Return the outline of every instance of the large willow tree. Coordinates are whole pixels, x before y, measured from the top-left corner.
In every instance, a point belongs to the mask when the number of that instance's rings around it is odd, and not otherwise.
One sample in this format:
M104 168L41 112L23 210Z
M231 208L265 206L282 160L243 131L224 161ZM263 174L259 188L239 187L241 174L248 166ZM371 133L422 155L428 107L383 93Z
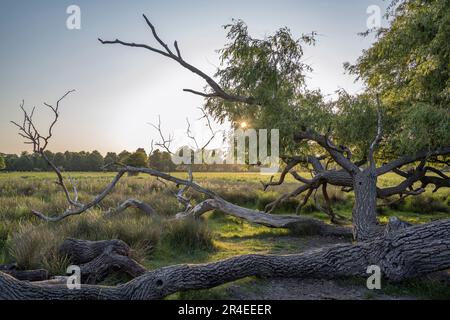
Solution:
M369 31L376 33L376 40L372 47L364 52L354 65L346 63L345 68L366 83L366 91L358 95L350 95L340 90L338 99L330 103L325 102L320 92L308 90L305 84L305 75L311 68L302 62L303 52L302 45L314 44L314 34L304 35L298 40L294 39L288 29L284 28L263 39L251 38L245 25L241 20L227 26L229 43L220 51L222 64L216 75L223 90L232 95L249 97L238 102L216 96L213 88L207 99L206 108L219 120L229 119L235 124L244 121L252 123L255 128L281 128L282 146L288 170L298 163L308 161L318 174L322 174L324 182L350 188L355 192L355 206L353 218L356 236L366 237L378 230L376 218L376 198L387 198L397 195L401 197L420 194L428 184L435 184L436 188L450 186L447 176L438 170L440 161L446 163L450 145L449 76L450 54L448 39L450 32L450 15L448 11L448 0L434 1L393 1L387 14L390 24L389 28ZM376 186L378 176L394 171L406 179L399 185L381 189ZM341 170L325 172L316 159L331 159ZM408 172L399 170L409 164ZM426 172L433 172L433 177L426 177ZM419 180L423 185L417 187Z

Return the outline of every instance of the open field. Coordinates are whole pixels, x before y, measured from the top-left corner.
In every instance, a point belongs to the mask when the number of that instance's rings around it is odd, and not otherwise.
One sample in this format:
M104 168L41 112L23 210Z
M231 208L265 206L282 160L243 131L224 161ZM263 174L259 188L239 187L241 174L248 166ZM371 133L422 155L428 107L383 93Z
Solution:
M16 261L23 269L46 268L53 274L63 274L68 263L64 257L59 257L56 248L67 237L94 240L119 238L132 246L134 258L149 269L181 263L197 263L213 261L245 253L283 254L300 252L312 248L346 240L312 237L291 233L285 230L253 225L217 212L209 213L199 222L169 220L182 209L173 194L177 187L173 185L167 185L150 177L142 175L122 178L112 194L97 207L91 211L55 224L41 222L29 213L31 208L50 214L56 214L64 211L66 202L63 194L55 183L55 176L51 173L0 173L0 264ZM293 189L297 184L290 176L283 186L263 192L260 181L269 178L255 173L194 173L196 182L215 191L231 202L251 208L263 209L266 204L272 201L283 192ZM379 212L381 221L387 221L388 217L394 215L413 223L420 223L450 217L450 191L443 190L433 193L428 189L423 195L406 199L399 203L380 208ZM342 298L376 298L385 293L390 295L425 298L430 297L450 297L448 286L439 282L422 281L386 287L386 292L375 295L364 288L364 283L356 283L350 279L337 282L312 283L315 288L334 288L330 295ZM176 294L168 298L268 298L267 286L273 289L269 292L276 292L277 282L251 278L203 291ZM85 201L99 192L115 174L82 172L69 174L77 185L80 195L80 200ZM105 217L104 212L129 198L136 198L152 205L159 214L153 217L145 216L132 208L114 217ZM353 195L331 187L330 193L335 211L350 219ZM328 222L326 215L317 211L312 202L303 208L301 214L314 216ZM275 213L294 213L298 199L283 204ZM387 174L380 179L380 185L391 185L399 182L398 176ZM122 278L110 277L105 281L109 284L123 282ZM308 293L299 292L296 298L308 298ZM192 198L199 202L203 196L193 193ZM312 285L304 282L296 286ZM173 173L184 177L184 173ZM350 291L353 295L345 295Z

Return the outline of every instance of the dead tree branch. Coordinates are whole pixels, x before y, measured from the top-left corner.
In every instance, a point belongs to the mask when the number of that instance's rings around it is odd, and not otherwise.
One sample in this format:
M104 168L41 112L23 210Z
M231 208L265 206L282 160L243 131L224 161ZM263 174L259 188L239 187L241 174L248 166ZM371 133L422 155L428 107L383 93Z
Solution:
M190 89L184 89L184 91L205 97L219 97L228 101L236 102L240 102L248 104L254 104L254 98L249 97L234 95L228 93L214 80L209 76L194 66L188 63L182 58L178 44L175 40L174 45L177 54L174 54L167 44L164 43L158 35L154 26L144 14L143 16L153 35L154 39L158 42L162 49L158 49L146 44L138 44L130 42L125 42L118 39L110 41L106 41L99 38L98 40L103 44L119 44L124 46L141 48L146 49L173 60L180 64L184 68L190 71L204 79L212 90L212 93L205 93Z

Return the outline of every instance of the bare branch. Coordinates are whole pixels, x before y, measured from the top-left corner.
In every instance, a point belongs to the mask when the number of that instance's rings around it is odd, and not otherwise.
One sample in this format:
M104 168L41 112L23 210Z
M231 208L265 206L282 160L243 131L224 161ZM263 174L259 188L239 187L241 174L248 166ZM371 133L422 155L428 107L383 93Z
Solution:
M347 160L350 160L352 156L352 154L351 150L347 147L343 145L340 145L339 147L333 144L330 138L331 132L331 128L329 128L327 132L324 137L325 137L325 142L328 148L340 153L344 154L345 152Z
M265 212L269 213L273 212L273 211L277 206L291 198L293 198L297 196L310 189L316 189L320 186L319 178L315 177L310 184L304 184L300 186L291 192L289 193L283 194L274 201L266 205L265 210Z
M304 140L312 141L318 144L327 151L330 155L338 164L352 175L353 175L360 171L359 167L356 165L345 156L343 154L340 150L336 150L336 147L333 145L330 146L330 142L325 135L320 134L311 130L304 130L295 133L294 138L297 142Z
M45 221L50 222L57 222L67 218L71 216L79 215L85 212L98 204L112 191L119 180L124 175L126 171L121 170L111 182L107 187L105 187L103 191L92 200L88 203L81 205L74 209L68 209L60 215L52 216L48 216L36 210L32 210L32 213L39 218Z
M313 188L310 188L304 198L302 202L300 202L296 209L296 214L298 215L303 207L307 204L308 201L314 190Z
M176 195L177 198L180 203L182 203L185 207L184 213L189 212L192 208L192 206L189 198L185 197L186 192L188 191L193 182L193 174L192 167L190 164L188 167L188 184L187 184L182 188L179 191Z
M68 202L72 206L81 208L83 206L77 201L78 197L78 194L75 186L73 186L75 196L73 200L64 182L64 179L60 170L47 156L45 152L49 142L53 135L53 129L59 118L59 108L62 100L75 91L76 90L69 90L58 100L55 107L45 102L44 105L50 108L54 114L54 118L49 127L47 136L42 136L37 129L34 123L33 118L35 107L30 114L26 111L23 100L19 108L23 111L24 117L23 124L20 125L13 121L10 121L19 128L19 135L28 141L24 143L33 145L33 151L41 156L56 174L58 178L57 184L62 188Z
M160 147L166 150L169 154L173 154L173 153L170 148L171 144L173 141L173 137L170 136L167 138L166 139L162 131L161 124L161 118L158 114L158 124L156 125L151 123L147 123L150 125L154 128L156 129L160 136L161 140L161 142L156 142L155 145ZM153 142L152 140L152 144L153 146Z
M144 14L143 16L147 24L150 28L155 39L161 46L165 50L161 50L145 44L138 44L130 42L125 42L118 39L111 41L105 41L99 38L98 40L103 44L119 44L125 46L143 48L159 54L178 62L181 66L199 76L205 80L212 90L214 94L207 94L197 91L189 89L184 89L184 91L205 97L219 97L225 100L233 102L239 102L249 104L254 104L254 99L250 97L241 96L229 94L223 90L219 84L199 69L188 63L182 58L180 50L176 41L174 43L177 54L174 54L168 46L158 35L154 26Z
M265 191L267 190L269 186L276 186L281 185L284 181L286 176L300 161L300 159L297 159L293 158L295 159L290 159L290 160L286 165L286 166L281 173L280 177L279 177L278 181L273 182L273 180L274 176L271 177L269 182L267 183L261 182L263 186L263 190Z
M423 170L430 171L436 174L444 179L450 179L450 177L448 176L444 173L436 168L427 166L427 167L423 168L425 169Z
M198 109L202 112L202 117L198 120L205 119L211 135L204 145L202 146L201 150L204 151L207 147L213 140L220 131L220 130L215 131L212 126L211 120L204 108L199 107Z
M191 131L190 128L191 126L188 118L186 118L187 126L186 133L187 137L191 139L195 143L195 147L197 151L198 150L200 149L197 141L195 137L196 136L193 136Z

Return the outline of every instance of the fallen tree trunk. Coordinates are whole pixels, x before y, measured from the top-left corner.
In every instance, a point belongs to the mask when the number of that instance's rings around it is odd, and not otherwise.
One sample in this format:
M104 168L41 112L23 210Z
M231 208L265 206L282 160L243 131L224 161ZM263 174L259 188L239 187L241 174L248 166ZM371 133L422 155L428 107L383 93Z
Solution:
M16 264L9 264L7 265L0 265L0 271L10 275L11 276L19 280L30 281L43 281L48 279L48 271L44 269L28 270L19 270Z
M159 299L179 291L210 288L225 283L250 276L264 277L335 278L350 276L366 276L367 266L378 265L385 280L399 281L450 268L450 219L402 229L397 232L353 244L342 244L309 251L301 254L277 256L271 255L243 255L212 263L196 265L177 265L150 271L122 285L115 287L84 285L78 290L70 290L64 285L41 285L20 281L0 272L0 299Z
M284 228L292 230L294 232L306 235L338 236L347 237L352 237L352 232L351 228L332 225L323 222L318 219L303 216L283 215L276 215L250 209L233 204L219 197L213 199L209 199L202 202L197 205L189 211L177 214L177 218L181 218L192 217L197 218L206 213L213 210L218 210L226 214L243 219L249 222L258 224L273 228Z
M74 239L68 238L62 243L59 248L59 254L62 256L67 256L73 264L83 264L91 261L100 255L108 249L124 256L128 256L130 253L130 249L128 245L124 242L116 239L110 240L93 241Z

